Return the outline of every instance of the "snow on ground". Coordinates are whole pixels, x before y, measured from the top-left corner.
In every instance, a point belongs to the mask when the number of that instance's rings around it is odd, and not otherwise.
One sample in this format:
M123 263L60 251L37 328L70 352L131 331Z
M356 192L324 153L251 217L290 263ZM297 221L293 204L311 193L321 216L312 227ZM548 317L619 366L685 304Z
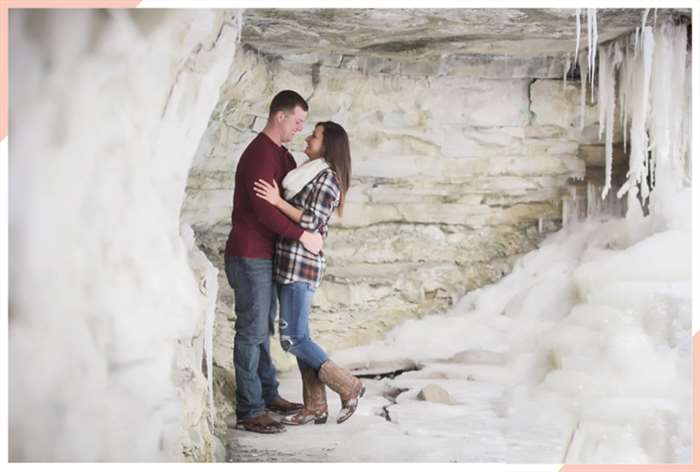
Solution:
M389 332L384 341L332 354L335 361L361 372L384 366L419 366L394 377L365 381L368 391L355 415L346 423L290 427L283 435L266 435L230 430L227 439L233 461L346 461L562 463L645 463L690 462L691 456L691 276L690 189L685 190L662 211L645 218L630 215L625 219L587 221L567 227L546 239L539 249L521 257L510 274L497 283L468 294L449 312L408 321ZM430 383L444 388L455 402L451 405L417 400L418 391ZM297 373L286 373L281 379L281 391L287 398L299 400L301 388ZM329 391L331 416L340 408L337 396Z

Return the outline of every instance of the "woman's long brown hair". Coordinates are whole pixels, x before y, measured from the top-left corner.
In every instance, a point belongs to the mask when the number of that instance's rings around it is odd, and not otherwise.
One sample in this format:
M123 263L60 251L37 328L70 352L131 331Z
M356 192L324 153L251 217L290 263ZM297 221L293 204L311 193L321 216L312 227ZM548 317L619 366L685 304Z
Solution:
M342 217L346 194L349 189L352 171L349 141L348 135L342 126L332 121L318 122L316 125L323 127L323 142L324 156L330 167L336 174L340 182L341 188L340 202L338 208L338 214Z

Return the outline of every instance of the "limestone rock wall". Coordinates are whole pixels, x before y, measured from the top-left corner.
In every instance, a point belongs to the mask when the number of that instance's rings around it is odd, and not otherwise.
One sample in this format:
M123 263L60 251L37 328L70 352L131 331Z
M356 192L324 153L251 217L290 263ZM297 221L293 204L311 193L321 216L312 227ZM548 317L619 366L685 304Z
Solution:
M342 124L349 132L353 159L353 178L343 219L335 216L325 248L329 263L325 278L315 297L311 325L315 338L329 350L366 343L378 338L402 320L443 310L468 291L495 281L510 271L513 257L533 249L545 234L561 225L561 199L570 178L583 178L586 164L580 149L592 156L601 151L595 106L585 106L585 129L580 132L580 83L561 80L561 71L548 62L518 62L509 74L494 79L494 62L439 74L415 64L379 58L316 54L274 57L249 49L237 56L190 173L182 218L194 227L200 245L217 267L223 268L223 248L229 231L235 166L244 148L264 125L271 96L281 89L293 88L309 99L308 131L299 135L289 147L299 163L305 160L303 139L317 121L332 119ZM233 295L221 270L216 328L215 363L225 369L232 369ZM286 368L294 364L273 342L278 367ZM522 76L529 66L539 78Z

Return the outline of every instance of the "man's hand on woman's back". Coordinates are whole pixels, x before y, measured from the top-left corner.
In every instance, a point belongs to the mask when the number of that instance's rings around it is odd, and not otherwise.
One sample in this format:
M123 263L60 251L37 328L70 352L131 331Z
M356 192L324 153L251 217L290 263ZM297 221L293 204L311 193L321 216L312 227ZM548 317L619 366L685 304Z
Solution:
M311 233L305 230L304 232L299 240L306 249L314 254L318 254L323 246L323 240L322 236L318 233Z

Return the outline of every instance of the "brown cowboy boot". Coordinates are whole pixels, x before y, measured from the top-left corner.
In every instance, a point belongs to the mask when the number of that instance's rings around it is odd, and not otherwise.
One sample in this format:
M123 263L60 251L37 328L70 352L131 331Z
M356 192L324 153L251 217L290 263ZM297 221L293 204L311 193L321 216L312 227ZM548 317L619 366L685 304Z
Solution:
M359 379L346 370L336 364L332 361L328 360L321 366L318 376L320 380L334 391L340 395L342 406L337 419L337 423L341 423L348 419L356 410L360 397L364 395L365 391L365 387Z
M269 412L264 413L252 418L237 421L235 428L241 430L246 430L254 432L267 434L280 433L286 431L285 426L273 419Z
M301 368L304 408L296 414L285 417L281 419L281 423L289 425L300 425L308 423L312 421L316 424L324 424L328 416L328 409L326 399L325 385L319 380L316 373L313 369L306 367Z

